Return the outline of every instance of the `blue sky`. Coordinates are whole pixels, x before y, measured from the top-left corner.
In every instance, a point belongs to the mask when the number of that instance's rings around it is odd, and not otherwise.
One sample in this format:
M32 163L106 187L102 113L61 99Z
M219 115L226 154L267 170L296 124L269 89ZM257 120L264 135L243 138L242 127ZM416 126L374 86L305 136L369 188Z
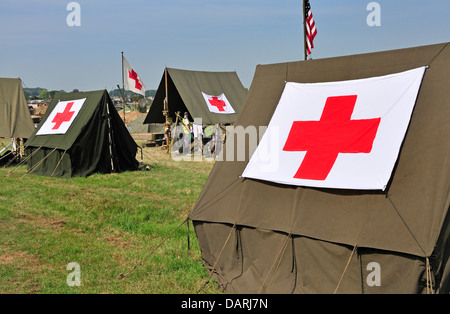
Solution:
M0 77L20 77L26 86L70 91L76 88L82 90L113 89L122 84L121 73L121 51L133 66L149 89L157 89L165 66L183 69L209 71L236 71L245 87L250 87L256 65L303 60L302 0L77 0L81 8L81 27L69 27L66 22L68 0L1 0L0 5ZM380 0L381 16L381 26L368 27L367 22L369 0L310 0L313 14L318 30L312 57L316 59L425 45L450 41L450 0L421 1L417 0Z

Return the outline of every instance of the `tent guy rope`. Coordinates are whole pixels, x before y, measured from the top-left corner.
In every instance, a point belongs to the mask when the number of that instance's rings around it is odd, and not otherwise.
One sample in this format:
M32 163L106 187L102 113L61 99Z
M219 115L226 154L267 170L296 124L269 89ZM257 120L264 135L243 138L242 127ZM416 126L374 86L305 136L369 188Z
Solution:
M120 273L119 276L119 280L122 280L126 278L139 267L142 266L145 261L160 247L180 228L184 223L188 221L188 218L187 218L176 228L161 242L155 247L138 263L129 270L126 274Z

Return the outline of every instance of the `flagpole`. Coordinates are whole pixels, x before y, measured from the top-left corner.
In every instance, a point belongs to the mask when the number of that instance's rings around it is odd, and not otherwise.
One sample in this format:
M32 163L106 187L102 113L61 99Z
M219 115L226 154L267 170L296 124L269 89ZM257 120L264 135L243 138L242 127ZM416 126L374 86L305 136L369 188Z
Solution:
M123 92L121 92L122 96L123 106L123 117L124 123L126 126L125 115L125 111L126 105L124 95L124 76L123 59L123 52L121 52L122 58L122 86ZM119 89L120 91L120 88Z
M306 23L305 0L303 0L303 33L304 51L304 60L307 60L307 49L306 32Z
M168 110L168 94L167 77L167 67L165 67L165 97L166 95L165 100L164 110Z

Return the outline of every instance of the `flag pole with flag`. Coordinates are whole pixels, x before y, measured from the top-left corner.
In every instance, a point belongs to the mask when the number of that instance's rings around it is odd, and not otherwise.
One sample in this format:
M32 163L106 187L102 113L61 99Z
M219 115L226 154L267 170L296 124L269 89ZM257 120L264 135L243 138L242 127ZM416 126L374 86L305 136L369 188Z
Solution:
M304 57L306 61L308 56L308 55L312 54L311 53L312 48L314 48L313 40L317 34L317 31L313 17L309 0L304 0L303 3L303 9L304 19L303 23L304 35Z
M124 94L126 89L141 95L145 98L145 92L146 88L144 84L141 79L133 68L129 63L124 56L122 51L122 84L123 90L122 95L122 99L124 107L124 123L125 121L125 109L126 107L125 96Z
M123 55L123 51L122 54L122 58L123 80L123 88L131 91L141 95L145 97L145 86L141 79L137 73L129 63Z

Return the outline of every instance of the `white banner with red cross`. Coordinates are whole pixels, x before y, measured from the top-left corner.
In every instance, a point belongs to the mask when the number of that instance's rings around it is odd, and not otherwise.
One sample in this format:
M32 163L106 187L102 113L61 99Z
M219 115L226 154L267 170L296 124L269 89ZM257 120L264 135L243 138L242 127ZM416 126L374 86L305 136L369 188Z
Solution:
M130 64L125 57L122 57L123 73L123 79L124 89L137 93L145 97L145 94L146 88L142 80L134 69Z
M291 185L330 188L373 190L384 190L390 178L406 133L426 67L389 75L364 79L321 83L287 83L267 129L242 175L244 177Z
M65 134L78 114L82 107L86 99L87 98L82 99L66 101L59 101L54 108L50 114L40 128L36 134L37 135L61 134Z
M213 113L226 114L231 114L235 113L235 112L230 103L226 97L223 93L217 96L208 95L208 94L202 92L202 94L208 107L209 111Z

